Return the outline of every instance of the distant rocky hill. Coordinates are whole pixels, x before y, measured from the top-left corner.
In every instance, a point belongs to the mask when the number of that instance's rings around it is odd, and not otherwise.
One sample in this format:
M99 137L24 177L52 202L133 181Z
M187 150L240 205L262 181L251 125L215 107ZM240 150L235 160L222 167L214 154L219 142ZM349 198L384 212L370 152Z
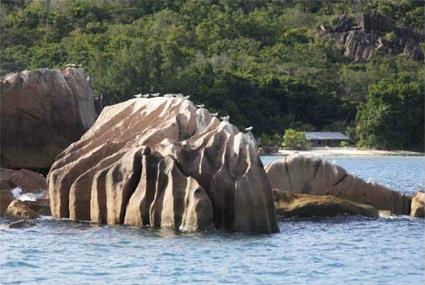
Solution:
M371 11L356 18L345 15L339 16L333 25L321 25L319 35L330 38L335 39L337 43L344 47L344 55L358 61L366 61L372 58L375 54L382 53L386 55L392 55L403 54L407 57L414 60L420 61L424 61L424 54L419 43L424 41L424 36L417 33L409 28L395 26L391 18L383 15L376 11Z

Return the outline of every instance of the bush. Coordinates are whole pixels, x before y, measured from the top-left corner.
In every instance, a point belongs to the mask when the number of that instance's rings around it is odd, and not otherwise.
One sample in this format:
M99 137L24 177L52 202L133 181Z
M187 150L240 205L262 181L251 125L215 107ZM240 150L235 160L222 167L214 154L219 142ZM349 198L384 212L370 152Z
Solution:
M283 137L283 147L288 149L305 150L309 148L310 148L310 146L305 136L305 133L301 131L297 131L293 129L287 129Z

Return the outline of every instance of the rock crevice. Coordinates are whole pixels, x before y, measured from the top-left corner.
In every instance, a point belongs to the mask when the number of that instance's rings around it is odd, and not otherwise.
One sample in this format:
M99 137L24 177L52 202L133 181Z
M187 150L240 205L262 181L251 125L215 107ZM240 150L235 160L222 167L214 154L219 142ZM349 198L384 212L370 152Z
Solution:
M221 122L203 108L198 109L187 99L167 96L147 99L143 98L131 100L104 108L96 122L78 141L71 145L59 155L47 177L53 217L66 218L112 224L125 224L137 226L164 227L192 231L215 228L233 231L252 232L276 232L278 229L275 217L271 188L259 157L254 139L251 135L242 133L234 126L227 122Z

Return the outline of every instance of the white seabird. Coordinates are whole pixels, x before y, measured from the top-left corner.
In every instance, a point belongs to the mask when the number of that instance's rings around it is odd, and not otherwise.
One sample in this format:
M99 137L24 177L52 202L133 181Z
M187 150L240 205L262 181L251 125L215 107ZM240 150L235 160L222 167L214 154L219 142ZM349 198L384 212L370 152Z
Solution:
M140 93L133 96L133 97L137 98L141 98L142 96L142 94Z
M147 94L143 94L142 97L143 98L149 98L150 94L148 92Z
M224 116L220 118L222 121L227 122L230 120L230 116L228 115L226 116Z
M252 131L253 129L253 127L251 126L248 127L243 130L248 131Z
M161 94L159 93L154 93L150 95L153 97L157 97Z
M210 113L211 116L215 117L219 116L218 115L217 111L216 113Z
M206 106L203 104L198 104L200 105L196 105L196 107L200 108L204 108Z
M188 100L189 98L190 100L190 95L186 96L183 97L183 98Z

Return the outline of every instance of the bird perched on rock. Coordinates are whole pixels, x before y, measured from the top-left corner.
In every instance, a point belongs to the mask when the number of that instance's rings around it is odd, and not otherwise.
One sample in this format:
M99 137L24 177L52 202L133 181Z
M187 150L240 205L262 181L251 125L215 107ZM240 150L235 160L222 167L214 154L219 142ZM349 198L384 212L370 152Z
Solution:
M217 117L218 115L218 113L211 113L210 115L214 117Z
M139 93L139 94L134 95L133 97L137 98L141 98L142 96L143 95Z
M251 126L248 127L243 130L248 131L252 131L253 129L253 127Z
M190 95L186 96L184 96L183 99L185 99L189 100L190 99Z
M90 81L90 76L88 75L86 79L88 81Z
M200 108L204 108L206 106L203 104L198 104L200 105L196 105L196 107Z
M144 98L149 98L150 94L148 93L141 96Z
M159 97L160 93L154 93L150 95L153 97Z
M172 95L174 94L166 94L162 97L169 98L175 97Z
M227 122L230 120L230 116L226 115L228 116L224 116L220 118L222 121Z

